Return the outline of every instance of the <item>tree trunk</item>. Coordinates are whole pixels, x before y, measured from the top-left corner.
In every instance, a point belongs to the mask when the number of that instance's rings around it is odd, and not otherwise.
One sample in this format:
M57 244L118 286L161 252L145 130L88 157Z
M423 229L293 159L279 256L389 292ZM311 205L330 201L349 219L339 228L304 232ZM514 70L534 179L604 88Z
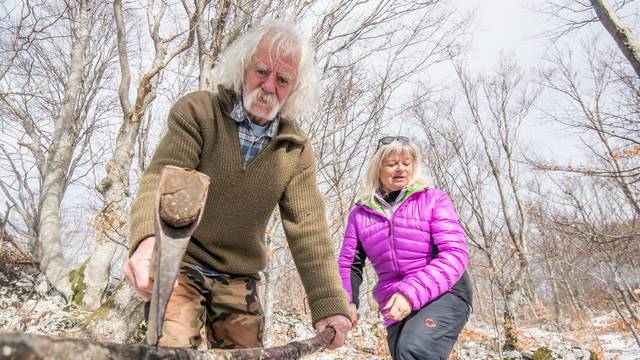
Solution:
M214 80L212 71L216 61L222 50L222 41L225 35L225 26L229 17L231 1L227 0L222 0L217 2L216 9L217 18L214 23L213 19L211 23L216 25L212 28L213 33L213 37L211 42L210 49L205 53L202 48L200 55L200 65L199 69L200 73L199 78L199 88L202 90L209 90L213 89Z
M192 47L195 32L192 26L199 16L189 14L190 24L189 36L171 51L167 54L167 41L161 38L156 27L151 35L154 42L156 53L150 69L140 78L133 107L129 99L131 77L128 59L126 31L122 1L114 1L114 15L117 31L118 50L121 78L118 91L123 117L123 121L117 136L115 148L112 158L106 164L107 176L100 182L99 191L103 196L104 206L100 214L96 216L96 250L89 260L85 273L86 292L83 303L93 310L99 306L110 277L111 262L118 248L125 245L128 221L126 205L129 194L129 174L134 154L134 150L139 133L141 121L149 105L155 98L155 93L157 76L177 55ZM162 14L152 20L157 23L162 20Z
M113 295L98 308L91 313L84 321L82 328L83 334L71 333L70 336L85 338L101 341L112 341L118 343L130 343L140 325L144 319L143 302L139 297L135 296L134 290L123 280L117 288Z
M72 291L68 276L69 272L62 251L60 214L59 210L64 194L75 141L75 131L73 122L76 117L76 104L82 87L85 58L85 51L89 36L89 25L87 4L85 0L81 0L78 19L77 23L73 24L73 41L71 59L71 69L68 82L65 87L65 94L58 114L55 120L52 149L50 149L46 172L42 184L38 224L38 238L40 267L50 284L66 298L71 299Z
M629 27L624 24L620 18L616 14L614 10L607 0L591 0L592 5L601 23L614 39L619 48L627 59L640 79L640 44Z
M564 319L564 314L561 301L560 302L560 297L557 284L556 284L555 280L551 280L551 289L554 301L555 312L557 325L558 325L559 329L563 329Z
M0 334L0 345L4 359L69 359L73 358L86 359L124 360L133 359L193 359L204 360L217 359L221 360L270 359L296 359L323 350L333 339L336 331L328 327L325 331L312 338L301 341L295 341L283 346L271 348L257 348L233 350L215 350L201 351L184 348L172 348L92 342L78 339L58 338L40 335L10 333L6 334Z
M86 285L86 292L84 296L84 304L94 310L99 307L105 290L109 282L110 276L111 262L119 247L126 247L126 237L128 220L126 208L130 182L129 174L134 154L134 149L140 126L140 121L133 121L125 118L116 141L116 148L112 158L106 164L107 174L100 184L99 190L103 196L105 206L97 216L96 248L86 267L84 281Z
M503 326L505 337L504 350L507 351L516 350L518 342L518 334L516 320L516 312L519 307L522 295L522 290L520 286L519 287L515 287L508 290L505 295L505 306L503 314L503 319L504 321Z
M502 360L503 343L501 337L500 328L498 320L499 317L498 312L498 308L496 302L494 288L494 281L495 283L494 275L490 275L489 282L490 280L490 291L491 305L493 325L495 330L498 344L498 351Z
M274 270L271 265L274 261L270 258L267 268L264 273L264 296L262 299L265 321L265 327L263 337L264 344L267 346L273 344L274 336L272 329L274 328L274 318L273 320L275 297L275 283Z
M620 318L625 324L634 337L636 343L640 348L640 335L636 329L633 323L632 319L627 318L618 304L617 301L609 289L607 289L607 299L610 301Z

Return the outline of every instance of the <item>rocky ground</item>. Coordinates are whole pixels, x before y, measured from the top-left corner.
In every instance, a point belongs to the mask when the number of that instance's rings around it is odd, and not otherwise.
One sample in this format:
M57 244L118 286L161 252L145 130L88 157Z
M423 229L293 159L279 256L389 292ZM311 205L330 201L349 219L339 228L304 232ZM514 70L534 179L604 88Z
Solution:
M519 359L617 359L623 360L640 359L640 352L631 335L620 322L614 314L604 314L590 319L590 327L568 331L559 331L551 326L543 324L521 328L521 343L525 351L503 353L502 358ZM0 273L0 331L16 331L40 334L65 335L73 332L88 314L74 305L67 305L61 297L47 293L46 287L29 274L8 277L5 273ZM388 359L384 329L379 318L361 319L357 327L351 332L346 346L338 350L307 357L311 359ZM496 334L492 327L476 321L472 317L454 349L451 359L499 359L500 355L496 351ZM270 335L265 345L280 345L293 340L308 338L314 335L306 316L291 313L280 310L275 312Z

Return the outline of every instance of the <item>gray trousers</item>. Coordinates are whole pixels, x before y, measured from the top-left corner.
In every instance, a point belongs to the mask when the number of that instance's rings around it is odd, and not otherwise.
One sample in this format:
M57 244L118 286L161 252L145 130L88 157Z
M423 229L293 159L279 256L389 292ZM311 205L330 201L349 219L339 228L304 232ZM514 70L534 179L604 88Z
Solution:
M470 306L459 297L448 292L416 311L413 312L402 321L387 328L387 339L391 355L394 360L446 360L458 337L468 319L470 312Z

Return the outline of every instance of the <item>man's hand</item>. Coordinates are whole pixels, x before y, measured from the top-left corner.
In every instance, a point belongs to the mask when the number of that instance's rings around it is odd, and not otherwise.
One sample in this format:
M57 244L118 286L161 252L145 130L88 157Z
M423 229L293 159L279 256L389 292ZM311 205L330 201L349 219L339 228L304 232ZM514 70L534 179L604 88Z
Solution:
M123 272L126 279L140 297L145 301L149 301L151 297L153 281L151 271L152 255L155 242L155 237L151 236L143 240L138 246L138 247L123 267Z
M359 318L358 311L358 310L355 304L354 303L350 303L348 309L349 307L349 314L352 320L352 326L356 326Z
M385 310L390 309L389 312L384 316L399 321L400 321L410 314L412 310L412 306L409 300L400 292L396 292L392 296L383 309Z
M336 335L330 345L329 343L328 349L332 350L340 347L344 344L348 331L352 328L351 322L348 318L342 315L333 315L320 320L314 326L317 332L321 332L328 326L332 327L336 330Z

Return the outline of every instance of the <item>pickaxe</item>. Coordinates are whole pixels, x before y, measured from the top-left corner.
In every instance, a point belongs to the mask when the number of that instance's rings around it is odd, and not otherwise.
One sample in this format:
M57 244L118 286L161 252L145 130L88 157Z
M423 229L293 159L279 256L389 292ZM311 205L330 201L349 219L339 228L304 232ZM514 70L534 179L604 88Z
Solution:
M283 346L268 348L260 348L228 350L221 353L202 353L184 349L167 349L157 348L158 341L162 334L162 327L167 304L175 283L188 243L202 216L210 181L208 176L193 170L166 165L161 171L154 212L155 241L152 262L152 272L154 280L150 305L146 343L161 351L186 352L180 355L194 356L196 358L252 359L256 358L267 359L295 359L323 349L330 343L335 335L335 330L329 327L315 337L300 341L295 341ZM148 353L153 358L159 354Z
M167 304L175 283L188 243L202 216L210 181L208 176L194 170L181 168L173 166L165 166L161 171L154 210L154 219L155 241L152 262L153 283L146 339L147 344L157 346L158 341L162 334L162 327Z

